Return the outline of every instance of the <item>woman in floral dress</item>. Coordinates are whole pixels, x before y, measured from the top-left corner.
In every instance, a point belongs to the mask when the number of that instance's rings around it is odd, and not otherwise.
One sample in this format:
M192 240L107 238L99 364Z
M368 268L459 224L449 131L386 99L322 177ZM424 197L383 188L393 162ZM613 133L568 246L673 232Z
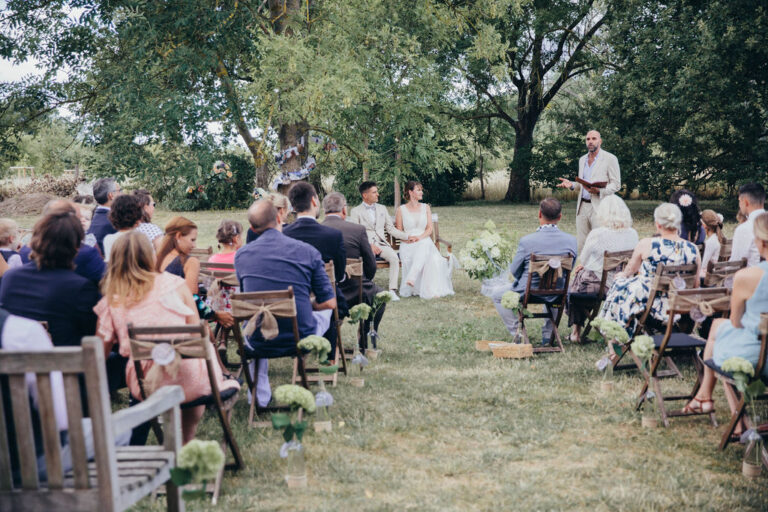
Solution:
M654 221L659 236L642 239L636 247L630 260L624 271L617 274L614 283L609 291L600 313L600 317L615 321L625 326L631 335L634 331L634 321L646 308L656 270L659 264L667 265L700 264L700 259L697 247L692 243L681 238L678 234L682 218L681 210L675 204L665 203L654 210ZM656 294L650 313L652 317L662 322L668 321L668 299L666 294Z

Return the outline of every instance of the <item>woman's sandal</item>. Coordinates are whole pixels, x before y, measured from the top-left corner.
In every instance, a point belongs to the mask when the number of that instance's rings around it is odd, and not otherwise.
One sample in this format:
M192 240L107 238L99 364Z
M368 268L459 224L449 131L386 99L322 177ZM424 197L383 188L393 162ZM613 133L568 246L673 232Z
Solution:
M706 414L714 412L714 404L713 400L709 399L702 399L694 398L681 410L682 414L686 414L690 415L695 414ZM704 407L708 404L712 404L708 407Z

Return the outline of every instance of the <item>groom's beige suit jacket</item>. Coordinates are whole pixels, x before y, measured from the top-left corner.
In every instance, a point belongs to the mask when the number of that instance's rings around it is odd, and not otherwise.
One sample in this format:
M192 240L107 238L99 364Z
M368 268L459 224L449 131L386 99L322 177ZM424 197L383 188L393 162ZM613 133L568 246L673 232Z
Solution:
M592 194L591 199L593 210L597 209L601 199L619 191L621 187L621 178L618 160L614 155L600 148L588 182L597 182L604 181L608 182L605 188L599 190L599 194ZM579 163L578 176L584 180L584 171L588 155L586 154L580 158ZM575 182L575 190L579 191L577 205L577 212L579 212L582 199L582 185Z
M391 219L385 206L375 203L375 221L372 222L364 204L362 203L350 210L349 221L359 224L365 227L369 242L381 246L389 246L386 235L387 232L394 237L400 239L407 239L406 233L396 228Z

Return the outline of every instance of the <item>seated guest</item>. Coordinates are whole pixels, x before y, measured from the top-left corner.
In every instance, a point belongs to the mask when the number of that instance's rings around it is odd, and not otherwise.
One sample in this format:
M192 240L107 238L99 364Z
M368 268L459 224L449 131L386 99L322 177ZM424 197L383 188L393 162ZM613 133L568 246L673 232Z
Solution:
M84 239L80 246L74 260L75 269L75 273L95 282L98 285L104 274L106 269L102 256L97 247L87 245ZM83 226L82 208L68 200L51 200L44 208L42 214L44 216L50 213L61 211L70 211L76 214ZM23 264L29 263L32 250L29 246L24 246L18 251Z
M557 225L561 218L561 204L557 199L549 197L541 201L538 216L540 225L535 232L521 238L513 261L510 265L509 272L518 280L512 285L499 291L492 297L496 308L510 334L516 337L519 321L517 313L501 306L501 298L503 293L509 290L524 294L528 280L530 254L545 255L570 254L575 258L577 254L577 240L573 235L560 231ZM542 330L542 344L546 346L550 344L552 340L554 325L548 318ZM532 280L532 287L538 286L539 276L535 274ZM553 316L555 311L549 311Z
M622 199L615 195L611 195L601 200L596 213L599 226L591 231L586 238L584 247L580 255L581 264L574 269L568 297L568 321L572 328L571 341L579 341L581 328L588 317L585 305L577 300L571 300L571 294L583 294L594 295L598 293L603 271L604 252L631 251L638 243L638 234L632 227L632 219L630 211ZM610 288L613 281L613 273L609 273L606 285L606 290Z
M630 333L634 332L634 325L629 324L646 309L652 282L659 264L669 265L700 264L700 260L697 247L692 242L682 239L679 235L682 213L676 205L669 203L663 203L654 210L654 218L656 229L660 236L645 238L640 241L634 251L632 256L624 270L617 274L600 312L600 317L615 321L625 326ZM655 297L650 313L653 318L661 322L668 322L668 297L660 293Z
M706 234L704 253L702 257L700 272L699 276L703 279L706 275L709 262L717 263L719 260L720 252L722 244L726 242L726 239L722 232L723 224L723 216L710 209L702 211L701 218Z
M212 263L217 263L234 264L234 258L237 251L243 244L243 226L238 222L230 220L224 220L220 224L216 234L220 251L219 253L211 255L207 262ZM218 292L216 297L212 297L209 289L208 297L212 308L217 311L221 310L231 312L231 305L230 300L231 294L238 292L238 287L232 286L222 285Z
M758 362L761 345L759 335L760 314L768 311L768 261L763 261L757 265L739 270L735 275L731 303L731 312L730 319L714 319L704 353L704 360L713 359L715 364L720 366L731 357L741 357L748 360L754 367ZM701 386L695 396L683 409L684 413L701 412L709 412L713 410L712 394L716 381L715 372L706 365ZM768 260L768 213L763 212L752 219L756 247L760 256ZM726 395L732 412L736 410L737 400L726 386ZM768 363L762 369L762 377L768 377Z
M384 290L377 286L373 281L377 268L376 260L367 237L366 229L361 225L346 221L347 213L347 205L345 197L340 192L332 192L323 199L323 208L325 212L325 218L323 225L339 230L343 236L347 259L363 258L363 301L371 306L376 294ZM340 296L343 296L349 308L359 303L359 291L357 279L352 279L348 277L339 284ZM378 331L379 324L383 316L386 305L385 303L377 311L374 318L374 329ZM367 336L362 336L359 341L361 350L365 350L367 346ZM362 332L366 333L370 331L370 320L365 320Z
M214 311L206 304L202 293L200 293L198 281L199 277L200 263L196 257L190 256L190 252L196 247L197 227L192 221L180 216L171 219L165 227L165 233L160 249L157 254L156 268L158 272L168 272L183 278L187 284L188 288L195 298L199 315L201 319L218 322L225 327L231 327L234 322L232 315L224 311Z
M94 197L99 206L97 206L93 213L90 226L87 233L92 234L101 253L104 254L103 237L116 231L112 225L108 217L109 211L114 200L119 195L121 190L114 178L102 178L95 181L93 185L93 191Z
M342 233L338 230L321 224L317 220L320 207L320 202L314 186L307 182L298 181L289 189L289 199L296 213L296 220L283 228L284 235L310 244L319 251L324 262L334 261L335 284L341 283L346 278L346 252ZM328 318L328 329L319 333L331 341L331 359L335 359L335 347L338 330L336 325L331 320L331 311L327 311L323 316ZM348 313L348 308L343 294L338 294L337 299L339 317L345 317Z
M749 183L739 187L739 210L747 219L735 228L732 243L731 255L728 261L737 261L747 257L747 266L756 266L760 261L760 255L758 251L753 233L753 224L756 217L765 212L764 208L766 195L765 190L759 183Z
M142 218L140 223L136 230L145 234L152 244L155 253L159 250L164 232L160 227L151 222L155 208L155 203L150 193L145 189L138 189L133 192L133 196L137 199L142 209Z
M292 285L295 297L299 334L300 338L317 333L317 322L313 311L331 310L336 307L336 300L319 251L310 245L283 235L276 208L269 200L259 200L248 209L248 218L252 228L258 236L256 240L246 245L237 252L235 258L236 274L243 292L284 290ZM273 339L265 340L258 329L247 342L261 360L258 373L259 405L264 406L268 404L271 394L266 373L266 359L294 355L296 348L291 320L278 319L279 334ZM309 297L312 292L315 296L315 302Z
M18 226L14 220L7 218L2 218L0 221L0 254L7 264L9 268L15 268L22 265L23 263L17 250Z
M142 217L142 209L136 197L131 195L121 195L115 199L109 212L109 219L111 224L118 231L107 235L103 239L102 243L104 250L104 260L109 261L112 246L117 239L138 226Z
M292 210L292 206L288 198L282 194L275 192L271 192L265 199L269 201L278 209L279 223L281 225L285 225L285 223ZM258 235L249 227L246 237L246 243L249 243L256 239Z
M119 354L127 358L131 356L127 325L131 323L137 326L171 326L185 324L195 325L199 323L196 305L184 279L166 272L160 273L155 270L153 250L146 236L137 232L129 232L114 242L114 250L102 288L104 296L93 309L98 315L98 335L104 340L106 348L110 351L114 343L119 344ZM185 391L185 403L212 393L205 360L199 359L182 359L174 376L163 370L151 382L144 380L144 387L147 394L165 385L180 385ZM184 444L194 438L196 429L205 407L201 405L193 408L182 409L182 427ZM133 399L141 400L138 380L133 362L129 360L125 370L126 381ZM214 364L213 369L221 390L240 387L235 379L224 379L219 364ZM149 360L140 362L145 378L154 363ZM215 358L212 344L207 343L210 358Z
M96 317L92 309L100 297L96 283L76 273L73 269L74 261L84 235L81 224L71 204L68 208L54 211L44 216L36 223L30 244L32 261L5 273L0 284L0 305L12 314L39 321L46 321L54 346L80 346L82 337L95 333Z
M704 243L706 235L704 228L701 222L701 216L696 197L693 193L685 189L681 189L672 193L669 202L676 205L680 208L682 215L682 219L680 229L680 238L690 241L697 245Z

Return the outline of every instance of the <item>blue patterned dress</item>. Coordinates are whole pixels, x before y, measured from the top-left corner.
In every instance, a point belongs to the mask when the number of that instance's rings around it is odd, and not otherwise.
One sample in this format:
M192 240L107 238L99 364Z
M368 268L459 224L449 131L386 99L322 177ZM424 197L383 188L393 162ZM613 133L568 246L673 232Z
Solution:
M638 273L634 276L627 278L617 278L610 289L604 302L599 316L619 323L628 327L628 331L633 331L628 324L634 317L639 315L645 310L658 264L670 265L695 264L698 252L696 246L690 242L684 240L676 241L660 238L653 238L650 254L642 263ZM662 322L667 322L668 299L666 295L656 294L650 313L652 317Z

